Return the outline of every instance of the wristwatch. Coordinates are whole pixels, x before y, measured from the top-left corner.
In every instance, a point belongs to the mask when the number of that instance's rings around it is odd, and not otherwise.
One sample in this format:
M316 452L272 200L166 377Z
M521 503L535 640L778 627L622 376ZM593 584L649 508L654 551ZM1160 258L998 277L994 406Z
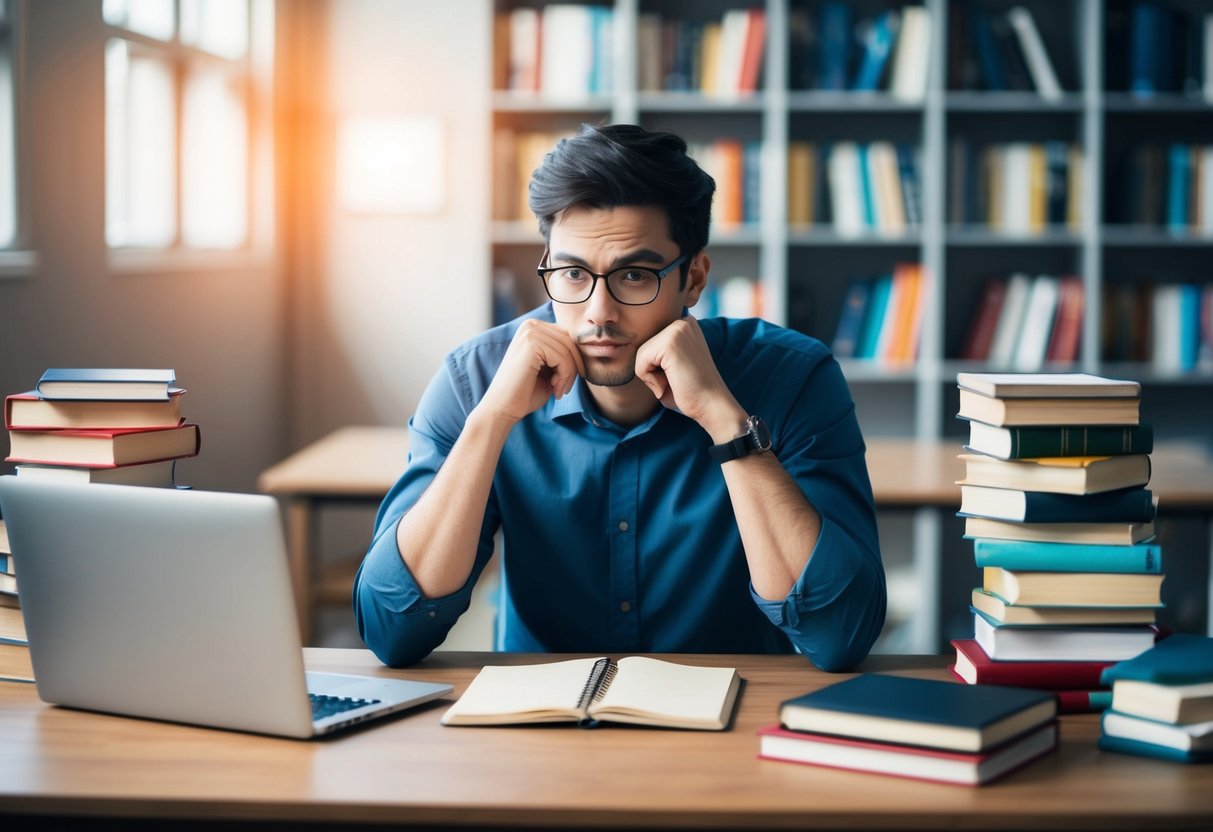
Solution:
M711 446L708 450L710 458L719 463L724 463L754 453L764 453L770 450L772 445L770 431L766 424L759 416L750 415L744 424L744 433L731 441L722 444Z

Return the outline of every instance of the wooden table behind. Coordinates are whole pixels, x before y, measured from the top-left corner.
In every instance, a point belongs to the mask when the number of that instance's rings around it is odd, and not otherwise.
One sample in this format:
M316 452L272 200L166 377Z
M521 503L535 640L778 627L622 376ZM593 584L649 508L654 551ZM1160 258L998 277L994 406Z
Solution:
M773 721L781 700L847 677L816 672L801 657L672 656L673 661L738 667L747 682L733 728L726 733L686 732L609 726L594 731L572 727L447 728L438 723L446 703L437 703L377 725L310 743L85 713L42 705L31 687L0 683L0 813L39 813L111 817L437 824L551 826L947 828L1213 828L1213 766L1185 766L1097 751L1098 719L1093 714L1063 717L1059 752L985 788L952 786L756 759L756 729ZM407 672L385 669L366 651L309 649L308 668L450 681L460 694L483 662L545 661L560 658L501 654L439 653ZM865 669L947 679L942 657L882 657L869 658Z

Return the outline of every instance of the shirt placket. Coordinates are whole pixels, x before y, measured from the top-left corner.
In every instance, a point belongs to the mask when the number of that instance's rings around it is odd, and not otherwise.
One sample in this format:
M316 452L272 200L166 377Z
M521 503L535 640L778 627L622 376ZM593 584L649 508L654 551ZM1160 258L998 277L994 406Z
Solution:
M612 458L609 502L610 564L611 583L610 608L611 639L614 643L631 645L632 650L640 649L637 540L637 526L639 495L639 453L634 442L623 442L618 445Z

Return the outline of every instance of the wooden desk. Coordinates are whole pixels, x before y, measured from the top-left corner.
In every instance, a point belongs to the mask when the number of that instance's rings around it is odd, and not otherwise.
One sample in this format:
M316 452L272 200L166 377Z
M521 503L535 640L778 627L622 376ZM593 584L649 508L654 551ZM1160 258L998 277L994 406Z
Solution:
M404 470L407 459L407 430L402 427L372 427L350 426L334 432L263 472L258 481L259 490L286 499L288 515L288 544L305 645L309 643L312 603L325 599L314 578L314 542L319 511L325 504L350 502L377 505ZM924 441L873 437L867 439L869 471L877 508L957 509L961 498L956 481L963 478L963 465L957 458L962 443L950 440ZM1153 469L1151 485L1165 511L1197 512L1208 518L1213 512L1213 461L1203 449L1161 443L1152 455ZM921 574L926 605L933 606L938 582L938 563L924 557L915 567ZM348 576L342 576L328 600L348 600ZM931 540L929 534L914 547L919 552L938 552L938 534ZM920 636L919 644L934 645L938 638L929 630ZM1209 544L1210 573L1213 577L1213 527ZM1213 612L1213 582L1211 578L1208 603ZM1213 614L1209 615L1209 629L1213 633Z
M0 815L71 815L71 829L86 819L199 819L225 824L257 821L535 827L960 828L1207 829L1213 827L1213 766L1186 766L1098 751L1096 715L1064 716L1059 752L984 788L951 786L756 759L756 728L774 721L781 700L848 677L815 671L801 657L673 656L674 661L738 667L746 682L733 728L725 733L672 731L613 726L591 731L568 726L450 729L439 724L445 701L320 742L294 741L87 713L42 705L28 685L0 684ZM308 668L448 681L461 693L480 665L566 658L502 654L439 653L407 672L383 668L366 650L305 650ZM863 669L946 679L943 657L884 656L870 658Z

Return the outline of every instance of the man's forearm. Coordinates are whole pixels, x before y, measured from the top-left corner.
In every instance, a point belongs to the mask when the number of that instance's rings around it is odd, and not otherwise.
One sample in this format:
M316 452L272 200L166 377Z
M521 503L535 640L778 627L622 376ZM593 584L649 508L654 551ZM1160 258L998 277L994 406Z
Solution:
M405 563L424 595L430 598L442 597L457 591L465 584L473 568L481 530L480 518L484 515L497 463L512 424L498 419L488 418L473 411L446 459L421 498L401 519L397 529L397 546Z
M754 589L763 598L776 601L785 598L802 573L819 536L821 527L819 515L775 456L769 453L743 457L723 464L722 469L736 518Z

